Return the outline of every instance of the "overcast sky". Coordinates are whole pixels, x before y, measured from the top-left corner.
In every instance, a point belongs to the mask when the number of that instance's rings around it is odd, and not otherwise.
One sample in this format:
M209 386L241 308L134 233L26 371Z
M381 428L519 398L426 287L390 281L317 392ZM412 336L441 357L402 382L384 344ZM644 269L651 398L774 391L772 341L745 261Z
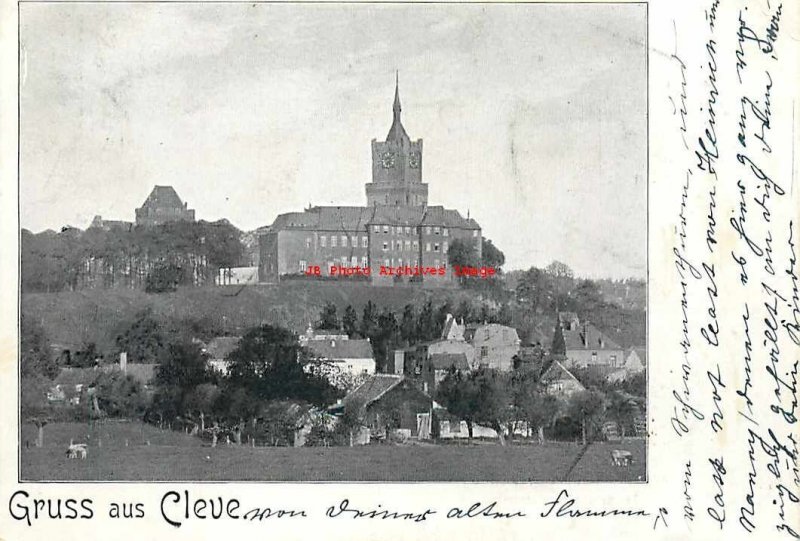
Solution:
M484 234L506 253L507 269L544 266L554 259L566 262L581 276L644 277L646 270L646 136L645 11L642 5L431 5L119 4L21 3L21 226L36 231L68 225L86 228L95 214L129 221L155 184L171 184L202 220L225 218L246 231L272 222L278 213L300 210L309 204L365 205L364 185L371 177L370 139L383 140L390 126L395 70L399 70L404 125L412 139L424 139L423 178L429 185L429 203L454 208L480 221Z

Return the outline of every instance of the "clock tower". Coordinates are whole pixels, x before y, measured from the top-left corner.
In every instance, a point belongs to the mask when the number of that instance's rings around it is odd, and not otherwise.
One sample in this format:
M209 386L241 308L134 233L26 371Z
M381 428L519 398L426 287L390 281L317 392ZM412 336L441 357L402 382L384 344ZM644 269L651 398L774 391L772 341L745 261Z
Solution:
M381 205L402 206L422 206L427 205L428 186L422 182L422 138L412 142L401 122L401 107L399 95L399 81L396 75L396 84L393 108L393 122L384 142L373 139L371 143L372 157L372 182L366 184L367 202L369 206Z

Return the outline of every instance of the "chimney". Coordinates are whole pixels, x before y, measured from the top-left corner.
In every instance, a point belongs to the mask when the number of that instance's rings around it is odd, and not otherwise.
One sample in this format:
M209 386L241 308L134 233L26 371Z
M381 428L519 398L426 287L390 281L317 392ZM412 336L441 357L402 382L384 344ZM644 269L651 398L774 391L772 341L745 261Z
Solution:
M120 370L124 373L126 373L127 369L127 352L123 351L124 352L120 352L119 358L119 362Z

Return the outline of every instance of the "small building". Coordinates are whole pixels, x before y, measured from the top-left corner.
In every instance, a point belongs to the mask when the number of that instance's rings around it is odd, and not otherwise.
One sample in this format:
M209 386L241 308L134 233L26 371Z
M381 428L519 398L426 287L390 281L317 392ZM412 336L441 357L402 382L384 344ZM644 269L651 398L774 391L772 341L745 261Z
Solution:
M516 329L498 324L489 324L483 323L472 328L468 327L465 336L475 350L475 358L472 364L473 369L482 366L502 371L509 371L513 369L514 361L520 350L520 341Z
M375 374L345 397L341 403L330 409L335 413L342 413L347 409L356 413L361 420L362 425L369 429L372 438L384 438L394 431L402 431L415 439L429 439L431 435L431 422L433 401L429 395L423 392L407 378L401 375L385 374Z
M128 221L118 220L108 220L104 219L99 215L95 215L88 229L98 229L106 231L116 230L123 231L130 231L133 227L133 223Z
M311 358L318 362L326 363L338 371L355 376L364 374L369 375L375 374L376 365L370 340L352 339L345 337L344 339L338 338L307 340L304 344Z
M258 267L229 267L225 268L220 268L218 274L215 278L215 284L220 286L225 285L254 285L258 283Z
M562 331L566 348L566 366L571 367L585 367L603 365L611 369L621 368L625 358L625 350L609 338L605 334L592 324L579 322L577 316L566 320L559 314L562 324Z
M570 397L573 393L584 390L586 389L575 376L558 360L554 360L544 371L539 381L540 384L546 393L562 397Z
M210 368L219 372L224 375L228 374L230 362L228 359L229 355L237 348L241 340L241 337L236 337L222 336L213 338L202 350L208 355L208 364Z
M136 222L136 226L154 226L177 221L195 221L195 210L189 209L187 203L182 202L180 198L172 186L162 186L156 185L141 207L135 210Z

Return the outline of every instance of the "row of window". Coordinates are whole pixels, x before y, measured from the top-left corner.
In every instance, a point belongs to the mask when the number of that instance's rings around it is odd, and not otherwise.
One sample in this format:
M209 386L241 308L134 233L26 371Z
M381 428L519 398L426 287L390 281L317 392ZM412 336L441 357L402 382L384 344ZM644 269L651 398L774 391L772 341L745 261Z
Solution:
M373 227L373 232L378 233L382 232L385 234L404 235L418 235L418 227L403 226L375 225ZM430 234L438 235L449 236L449 231L447 227L431 226L427 226L423 229L426 235L432 235ZM473 232L473 236L477 236L477 230Z
M418 241L387 241L383 242L383 251L387 251L391 249L393 251L412 251L416 252L419 246ZM427 242L425 245L425 251L430 252L430 251L439 252L440 250L440 244ZM447 253L449 245L446 240L441 246L443 253Z
M342 247L348 247L348 236L344 235L339 236L335 235L330 235L330 247L336 247L339 245ZM350 247L357 248L359 245L359 241L357 236L349 236ZM319 237L320 247L328 247L328 236L322 235ZM364 249L368 247L368 236L361 236L361 245ZM306 240L306 248L311 248L312 241L309 236Z
M320 235L319 242L321 247L327 247L330 238L330 247L348 247L348 238L351 247L355 248L359 247L359 240L357 236L335 235L328 236ZM361 236L361 247L368 248L369 241L367 236ZM392 249L403 250L403 241L397 241L396 246L392 240ZM306 237L306 248L310 249L312 245L312 238ZM411 250L411 241L405 240L405 251ZM445 240L443 244L443 252L447 251L448 244ZM413 241L413 250L418 249L418 241ZM448 236L448 232L447 228L442 228L443 236ZM439 243L434 243L434 251L439 251ZM389 226L383 226L384 233L389 233ZM433 227L434 234L439 234L439 227ZM426 251L431 251L431 243L427 243ZM478 230L473 230L473 237L478 237ZM385 252L388 248L388 243L383 242ZM427 234L430 234L431 227L426 227ZM405 227L406 235L412 228ZM379 232L380 226L374 226L376 232ZM396 229L400 231L404 228L397 226ZM415 234L418 228L413 228Z
M350 258L343 256L340 261L342 266L348 266L355 267L359 266L359 257L353 256ZM404 263L402 258L383 259L383 265L387 267L394 266L402 267ZM308 269L308 261L304 260L299 260L299 271L305 273ZM418 265L418 259L408 259L404 264L414 267ZM365 256L360 258L360 267L367 267L368 263L368 258ZM327 266L329 269L335 265L339 265L339 261L328 261ZM433 263L433 267L439 267L441 262L438 258Z

